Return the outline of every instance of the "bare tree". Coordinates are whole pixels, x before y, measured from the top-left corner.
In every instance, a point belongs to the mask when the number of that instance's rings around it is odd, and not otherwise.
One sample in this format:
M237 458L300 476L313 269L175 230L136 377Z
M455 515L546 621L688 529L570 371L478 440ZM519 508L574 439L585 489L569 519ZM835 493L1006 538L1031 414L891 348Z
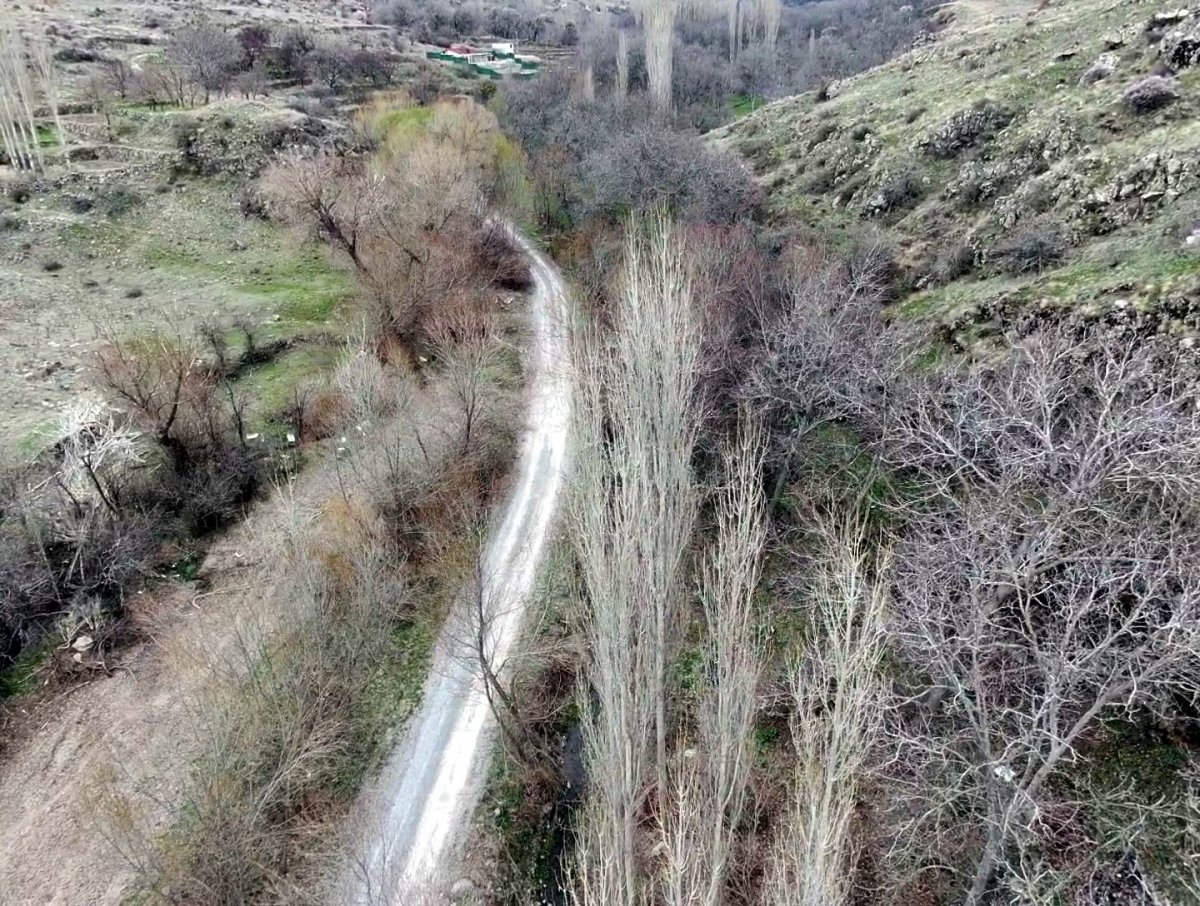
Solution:
M488 317L481 318L474 312L462 311L458 317L439 319L431 329L434 356L439 365L439 372L450 400L450 415L456 446L461 456L465 457L476 451L485 421L496 416L494 403L501 397L496 383L501 349L494 326Z
M923 718L899 729L913 797L902 809L916 817L898 831L910 847L957 833L965 902L980 904L997 878L1022 883L1029 850L1037 844L1051 779L1072 758L1083 736L1108 715L1153 712L1168 721L1179 703L1200 699L1200 541L1193 506L1200 490L1200 432L1194 396L1177 355L1150 345L1119 345L1059 329L1020 341L1004 361L911 376L907 403L889 407L882 420L882 456L919 477L929 492L908 509L909 528L896 560L897 630L908 659L930 679L930 689L920 696ZM952 816L971 814L978 833L964 835Z
M349 259L364 287L364 312L373 336L381 343L393 342L416 364L419 344L426 339L426 322L437 309L451 309L456 298L477 291L497 277L483 252L490 234L486 227L486 185L494 185L496 174L496 119L481 108L461 110L449 104L436 107L434 121L421 136L384 136L384 148L373 162L324 151L311 157L300 154L284 155L263 178L264 194L280 217L316 234Z
M60 115L60 102L58 74L54 64L54 59L49 45L45 40L34 43L31 49L33 65L40 86L41 94L50 112L50 118L54 125L56 141L60 147L66 147L70 140Z
M102 76L98 74L93 74L84 83L81 90L82 97L95 113L99 114L104 117L106 137L109 142L113 140L112 115L115 105L110 83Z
M246 99L250 100L267 93L270 82L269 76L264 65L261 62L235 76L230 83L230 87L242 95Z
M731 62L736 61L742 50L746 25L748 0L728 0L727 14L728 26L729 57Z
M629 42L628 33L623 29L618 31L617 41L616 74L616 93L618 98L622 100L627 99L629 92L630 65L629 58Z
M125 61L117 58L111 58L104 61L101 65L101 76L107 85L109 90L123 100L127 99L133 91L135 79L133 70Z
M902 369L910 343L901 330L886 331L881 318L879 301L883 283L884 249L874 247L859 267L852 269L815 249L798 251L790 264L788 279L788 304L779 317L762 319L762 354L749 370L739 392L744 401L764 414L770 426L773 445L771 465L778 471L771 505L778 503L791 477L791 469L809 434L826 424L851 421L875 407L888 404L876 395L888 369Z
M166 57L158 57L144 62L136 73L135 84L139 98L153 106L159 104L172 104L180 106L192 106L196 101L198 88L191 80L186 69L174 63Z
M680 0L644 0L641 13L645 32L645 56L650 95L655 106L661 113L670 110L673 90L673 58L676 21L679 13Z
M129 341L112 334L106 337L106 342L95 358L96 376L115 401L124 407L141 427L166 448L173 449L181 443L178 433L187 413L198 382L203 381L202 363L197 350L180 334L160 333L145 341Z
M572 513L585 597L581 617L590 656L590 693L585 693L585 750L590 782L576 863L576 895L580 902L639 903L644 886L636 855L635 828L652 766L659 790L666 788L667 706L666 672L675 642L684 560L696 510L691 460L698 420L697 398L699 333L680 241L669 221L661 215L629 226L622 286L610 333L586 335L576 358L582 385L576 416L578 489Z
M761 490L762 436L757 426L746 424L725 453L724 482L716 497L716 543L704 562L701 592L708 633L703 685L695 716L695 744L683 747L674 760L669 787L663 791L662 820L663 850L667 854L662 873L663 896L670 906L718 906L725 901L725 888L739 826L745 816L753 752L753 728L757 707L757 694L764 658L754 600L760 573L760 559L766 536L766 518Z
M214 91L224 91L241 65L242 52L235 37L224 29L206 22L177 29L167 50L167 59L185 73L188 79L204 91L204 103L208 103Z
M799 591L801 610L810 629L808 642L795 658L790 680L791 732L796 757L789 802L773 850L766 886L768 902L781 906L836 906L850 902L859 839L855 832L854 820L869 759L882 733L887 696L880 669L885 650L888 602L886 564L876 562L861 522L856 517L816 517L819 549L813 579L804 581Z
M268 170L263 179L263 191L277 216L286 221L310 227L322 239L347 256L357 270L365 269L362 248L365 238L375 227L381 203L382 180L365 166L364 162L326 151L310 156L296 150L284 156Z
M37 62L41 58L36 47L32 47L19 33L12 29L0 29L0 134L11 161L17 169L42 172L46 168L36 114L40 88L40 67Z
M460 516L471 539L461 595L451 606L443 637L456 663L468 663L471 677L482 688L509 755L529 766L548 754L535 745L536 741L528 731L519 684L520 672L539 659L537 640L541 615L534 606L527 614L506 585L494 556L490 556L487 544L488 528L486 516L473 508ZM512 622L518 619L523 623L521 638L516 644L510 644Z
M336 93L346 79L353 75L355 68L355 51L346 41L331 40L319 43L311 55L311 70L315 77L332 92Z
M773 52L777 47L782 18L782 0L758 0L758 7L757 11L761 22L763 44L768 50Z

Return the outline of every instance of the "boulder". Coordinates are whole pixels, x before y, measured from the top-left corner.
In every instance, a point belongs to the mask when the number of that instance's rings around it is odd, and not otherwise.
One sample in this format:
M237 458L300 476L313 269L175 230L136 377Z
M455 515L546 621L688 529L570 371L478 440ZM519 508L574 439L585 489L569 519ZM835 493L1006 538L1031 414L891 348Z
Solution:
M1170 30L1165 34L1160 46L1161 57L1167 64L1176 69L1188 68L1200 64L1200 21L1193 19Z
M1083 75L1080 80L1082 85L1091 85L1108 78L1116 72L1120 62L1118 54L1109 52L1101 54Z
M1190 11L1186 8L1178 8L1173 10L1164 10L1154 15L1149 23L1150 27L1163 27L1175 25L1186 20L1191 16Z
M1014 119L1013 112L988 100L973 107L955 114L933 133L920 142L920 147L929 156L940 159L951 159L967 149L987 142Z

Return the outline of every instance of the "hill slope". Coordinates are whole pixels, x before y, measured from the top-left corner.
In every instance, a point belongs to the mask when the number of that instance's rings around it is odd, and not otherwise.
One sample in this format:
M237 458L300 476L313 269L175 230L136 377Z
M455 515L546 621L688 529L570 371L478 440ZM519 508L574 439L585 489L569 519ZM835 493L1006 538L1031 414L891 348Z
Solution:
M943 11L950 24L933 42L859 76L831 86L826 97L811 93L777 102L727 128L718 139L746 155L769 189L771 217L780 222L809 224L835 242L874 222L895 236L912 292L901 303L906 313L935 319L957 343L1004 327L1029 312L1068 309L1187 337L1200 332L1195 310L1200 298L1200 118L1200 9L1130 0L1052 0L1043 7L965 0ZM1133 111L1126 94L1137 83L1146 100L1141 113ZM1166 79L1144 81L1162 71Z

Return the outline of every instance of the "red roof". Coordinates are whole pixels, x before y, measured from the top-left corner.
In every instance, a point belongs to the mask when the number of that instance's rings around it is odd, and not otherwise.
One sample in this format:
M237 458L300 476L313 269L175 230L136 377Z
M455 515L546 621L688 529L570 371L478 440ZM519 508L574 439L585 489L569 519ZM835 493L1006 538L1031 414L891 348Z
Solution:
M469 45L463 44L454 44L449 47L450 52L460 54L472 54L480 52L475 48Z

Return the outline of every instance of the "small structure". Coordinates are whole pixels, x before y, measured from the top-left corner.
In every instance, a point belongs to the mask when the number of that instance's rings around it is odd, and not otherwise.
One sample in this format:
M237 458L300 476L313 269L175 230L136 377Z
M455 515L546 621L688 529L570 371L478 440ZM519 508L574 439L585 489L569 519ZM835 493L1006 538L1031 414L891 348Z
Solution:
M470 65L485 65L491 62L493 58L492 51L484 50L465 44L452 44L448 51L449 56L460 58Z
M426 57L431 60L452 64L481 76L495 80L501 80L507 77L526 79L537 77L542 60L533 56L518 54L514 42L496 42L486 50L463 43L452 44L449 48L432 50L426 53Z

